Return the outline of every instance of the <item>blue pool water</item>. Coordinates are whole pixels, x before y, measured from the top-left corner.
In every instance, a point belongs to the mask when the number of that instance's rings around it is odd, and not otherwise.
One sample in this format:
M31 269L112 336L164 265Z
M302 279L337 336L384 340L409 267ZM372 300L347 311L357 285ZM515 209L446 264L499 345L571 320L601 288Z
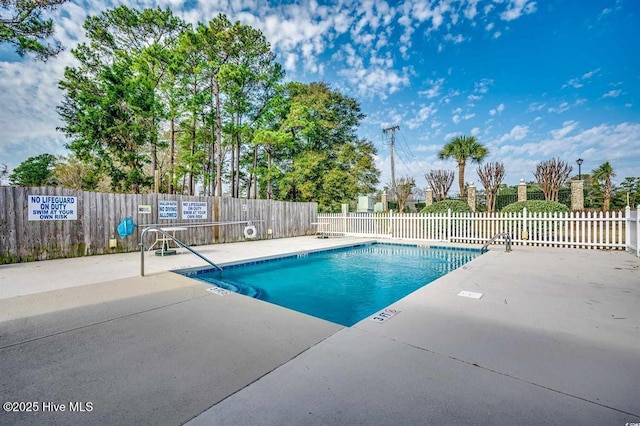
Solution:
M407 245L373 243L346 248L303 254L265 261L227 267L222 271L200 271L190 277L227 289L343 325L350 326L384 308L410 293L468 262L480 254L479 250L424 247Z

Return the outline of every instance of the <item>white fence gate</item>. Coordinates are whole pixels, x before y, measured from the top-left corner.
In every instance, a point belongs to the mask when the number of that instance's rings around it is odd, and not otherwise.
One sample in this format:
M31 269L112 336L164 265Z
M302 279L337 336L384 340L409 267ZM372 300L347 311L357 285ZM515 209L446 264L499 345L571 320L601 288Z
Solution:
M608 212L532 213L525 211L521 213L455 213L431 214L409 213L372 213L318 214L318 232L329 234L379 238L484 244L497 234L508 234L515 245L625 250L632 245L638 253L638 223L637 212L626 211Z

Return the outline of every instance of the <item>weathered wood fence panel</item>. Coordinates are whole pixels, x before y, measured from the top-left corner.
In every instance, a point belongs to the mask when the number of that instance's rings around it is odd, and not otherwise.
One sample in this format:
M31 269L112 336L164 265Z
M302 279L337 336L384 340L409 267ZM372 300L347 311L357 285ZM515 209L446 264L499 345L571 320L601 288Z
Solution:
M157 194L127 194L99 193L53 187L33 187L29 188L4 186L0 188L0 264L49 259L121 252L139 251L141 229L150 224L165 227L178 225L187 227L186 231L181 232L175 236L192 246L207 244L243 241L246 223L226 224L214 224L218 222L253 221L257 231L256 239L291 237L314 234L315 228L311 223L317 220L317 203L299 203L264 200L235 199L224 197L212 197ZM29 196L77 197L76 220L29 220ZM182 202L207 202L206 217L199 219L182 219ZM158 205L159 200L178 202L178 218L160 219ZM137 226L134 235L121 239L117 232L117 225L126 217L131 217ZM148 215L139 210L139 206L150 206ZM109 248L109 242L114 238L117 242L117 248ZM152 241L150 236L146 246Z

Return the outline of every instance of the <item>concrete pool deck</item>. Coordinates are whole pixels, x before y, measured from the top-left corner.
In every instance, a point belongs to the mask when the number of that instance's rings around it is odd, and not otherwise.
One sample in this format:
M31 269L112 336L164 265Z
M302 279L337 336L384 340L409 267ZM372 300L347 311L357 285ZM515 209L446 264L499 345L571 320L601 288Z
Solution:
M0 266L0 402L38 402L39 412L0 412L0 424L88 424L292 425L399 424L622 424L640 422L640 260L629 253L515 246L511 253L496 245L491 251L390 306L400 312L382 324L366 319L348 328L236 294L219 296L207 291L207 285L164 270L205 265L192 254L145 258L147 276L139 277L140 253L131 253ZM199 247L199 251L219 264L353 243L364 239L300 237ZM460 290L483 293L480 300L457 296Z

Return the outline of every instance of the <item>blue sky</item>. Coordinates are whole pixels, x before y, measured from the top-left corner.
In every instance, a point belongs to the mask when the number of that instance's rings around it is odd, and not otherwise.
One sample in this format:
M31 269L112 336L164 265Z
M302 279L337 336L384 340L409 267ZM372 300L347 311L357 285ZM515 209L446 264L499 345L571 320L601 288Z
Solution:
M306 82L323 81L359 101L366 116L359 135L373 142L379 150L377 164L382 172L381 185L390 182L389 144L381 129L394 125L401 126L396 135L396 177L414 176L419 187L427 186L423 175L431 169L457 170L455 162L438 160L437 153L447 141L458 135L473 135L491 151L486 161L503 161L507 171L505 183L516 184L521 178L532 181L536 163L556 156L572 164L577 175L576 159L583 158L582 173L587 173L609 160L617 173L616 183L628 176L640 176L640 58L636 30L640 20L640 3L636 0L556 0L552 1L500 0L313 1L207 0L86 1L75 0L56 11L57 37L68 49L56 59L43 63L19 58L6 48L0 49L0 91L3 95L3 106L0 110L0 161L12 169L27 158L42 153L65 154L63 135L54 129L60 125L55 108L63 99L56 85L66 65L73 63L69 50L85 37L81 26L87 16L124 3L131 7L169 7L189 22L207 21L219 12L262 30L287 72L287 79ZM466 180L479 184L474 165L467 167Z

